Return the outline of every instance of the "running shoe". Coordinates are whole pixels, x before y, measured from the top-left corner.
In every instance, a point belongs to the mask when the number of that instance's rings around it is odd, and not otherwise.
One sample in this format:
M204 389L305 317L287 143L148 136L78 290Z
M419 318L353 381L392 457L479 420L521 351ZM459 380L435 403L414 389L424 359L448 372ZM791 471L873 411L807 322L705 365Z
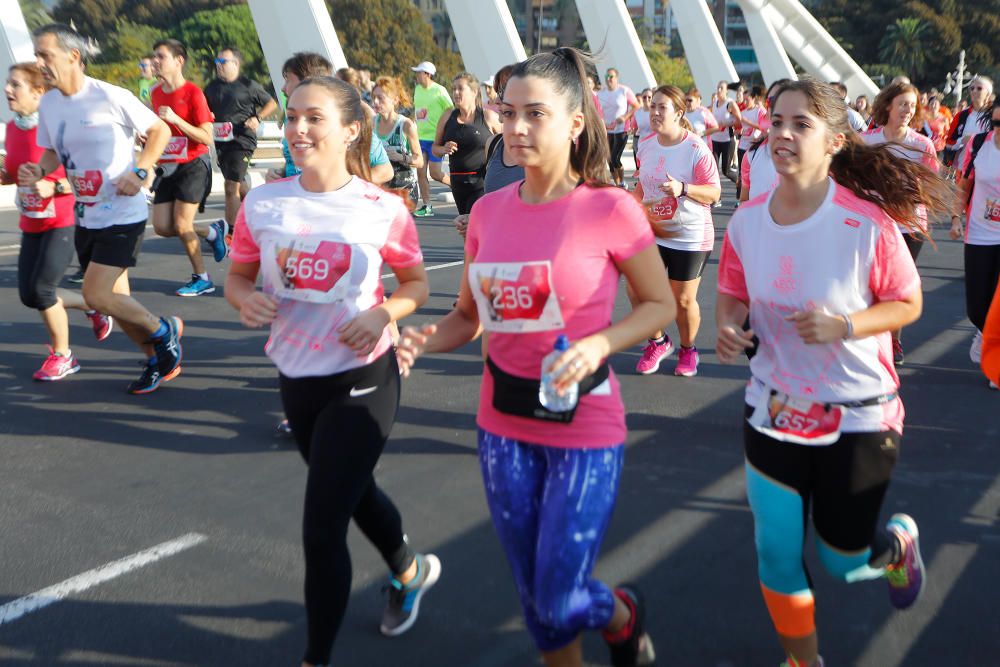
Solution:
M989 381L989 388L992 390L996 390L1000 389L997 384L992 381Z
M77 285L82 284L84 279L85 273L83 269L78 269L74 274L66 278L67 282Z
M90 319L95 337L99 341L105 340L111 334L113 327L113 317L105 315L96 311L86 312L86 316Z
M434 215L433 207L429 204L425 204L419 208L414 211L413 215L417 217L428 217Z
M229 247L226 240L228 232L228 225L224 219L219 219L209 225L217 232L214 240L208 242L212 248L214 260L219 263L227 256Z
M970 346L969 355L970 359L974 364L978 365L981 363L982 341L982 332L977 329Z
M127 389L128 393L138 395L150 393L156 390L162 382L167 382L173 379L179 375L182 369L179 366L166 376L161 375L157 363L151 359L139 363L143 366L143 370L139 378L129 384Z
M645 608L642 596L634 586L629 584L623 584L615 589L614 595L623 601L630 610L632 615L628 627L617 633L601 632L610 652L612 667L636 667L640 665L653 665L655 660L655 653L652 641L645 631ZM619 635L626 634L624 638Z
M178 317L172 316L165 319L161 317L161 322L166 325L168 332L160 338L155 338L150 341L153 345L158 362L158 368L160 375L167 379L172 379L180 367L182 359L182 347L180 339L183 333L183 321Z
M417 619L421 597L437 583L441 572L441 565L438 557L432 554L416 554L417 570L416 577L405 585L391 575L387 588L389 597L379 629L383 635L391 637L401 635L413 626Z
M909 515L898 513L891 516L886 528L897 536L904 550L903 560L886 568L886 578L888 583L890 600L896 609L907 609L919 599L924 587L925 577L924 566L919 547L917 524Z
M287 419L284 419L278 423L276 429L276 434L281 437L291 438L293 434Z
M636 366L636 370L639 374L646 375L655 373L658 370L663 359L670 355L673 349L673 344L669 337L665 334L663 343L659 343L654 340L650 339L647 343L643 350L642 356Z
M33 378L37 381L57 381L66 377L79 371L80 367L78 362L74 355L70 351L69 356L63 356L55 352L49 347L50 354L43 363L40 369L33 374Z
M905 362L905 355L900 341L896 339L893 339L892 344L893 360L895 366L902 366Z
M697 348L693 346L689 348L682 346L679 348L678 362L673 374L679 376L690 377L697 376L699 360L699 356Z
M190 297L213 293L215 289L214 283L210 280L203 279L196 274L192 274L191 280L181 287L176 290L175 294L184 297Z

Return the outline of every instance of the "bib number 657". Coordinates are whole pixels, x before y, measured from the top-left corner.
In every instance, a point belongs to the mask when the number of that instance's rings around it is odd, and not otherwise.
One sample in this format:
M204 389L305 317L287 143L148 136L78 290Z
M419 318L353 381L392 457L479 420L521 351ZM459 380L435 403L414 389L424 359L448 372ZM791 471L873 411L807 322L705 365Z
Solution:
M774 417L773 421L774 425L780 429L796 431L802 433L809 433L815 430L819 427L819 422L816 420L799 413L785 411L781 411Z

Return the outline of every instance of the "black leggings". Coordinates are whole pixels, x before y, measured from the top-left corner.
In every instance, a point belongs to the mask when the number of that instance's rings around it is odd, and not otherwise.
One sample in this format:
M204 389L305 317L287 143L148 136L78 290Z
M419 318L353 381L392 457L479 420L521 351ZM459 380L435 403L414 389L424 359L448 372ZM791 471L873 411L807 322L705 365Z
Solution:
M1000 245L975 245L965 244L964 250L966 308L968 318L979 331L983 330L995 291L1000 278Z
M469 214L473 205L485 192L485 182L483 177L478 173L460 174L452 174L450 178L451 188L455 201L458 214Z
M612 172L612 177L623 166L621 161L624 150L627 144L628 135L625 131L618 133L607 133L609 149L609 166Z
M733 148L735 141L731 139L730 141L724 142L719 142L712 139L712 147L713 155L719 167L720 174L725 176L731 180L734 180L730 166L732 161L733 153Z
M393 574L403 573L412 563L413 553L405 542L400 514L392 502L376 485L373 472L388 437L397 412L400 390L399 373L394 353L390 351L369 365L330 376L298 378L280 377L280 387L283 406L300 451L308 466L303 523L303 538L306 564L305 599L308 622L308 647L303 660L315 664L327 663L349 599L353 571L346 541L351 517L363 533L377 548Z
M740 176L744 157L748 150L737 148L736 174L737 174L736 182L737 192L737 200L740 199L742 192L742 179Z
M23 232L18 261L18 285L20 299L25 306L43 311L55 305L58 301L57 292L58 285L73 257L74 251L74 225L38 233Z

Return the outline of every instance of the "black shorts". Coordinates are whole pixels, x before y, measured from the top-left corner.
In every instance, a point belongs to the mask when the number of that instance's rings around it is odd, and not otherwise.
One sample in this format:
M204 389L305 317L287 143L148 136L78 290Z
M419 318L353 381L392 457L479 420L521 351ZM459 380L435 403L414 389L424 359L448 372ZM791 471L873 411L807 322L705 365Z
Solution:
M690 281L700 278L711 254L711 250L705 251L691 251L679 250L657 245L660 255L667 270L668 278L677 281Z
M157 168L158 175L165 170L170 174L164 173L157 178L154 200L154 204L167 203L178 201L196 204L202 202L211 172L209 161L200 157L185 163L177 165L164 165Z
M78 226L75 235L75 245L81 269L85 271L91 261L103 265L124 268L135 267L139 256L146 224L144 220L140 222L112 226L101 229L90 229Z
M916 262L924 243L924 239L921 237L911 233L905 233L904 231L903 236L905 244L914 262Z
M217 161L225 181L241 183L246 175L254 150L248 150L240 146L235 146L231 148L221 148L217 147Z
M27 307L42 310L46 310L56 304L58 284L72 259L74 250L73 243L74 226L53 229L39 233L22 232L18 264L18 285L21 301Z

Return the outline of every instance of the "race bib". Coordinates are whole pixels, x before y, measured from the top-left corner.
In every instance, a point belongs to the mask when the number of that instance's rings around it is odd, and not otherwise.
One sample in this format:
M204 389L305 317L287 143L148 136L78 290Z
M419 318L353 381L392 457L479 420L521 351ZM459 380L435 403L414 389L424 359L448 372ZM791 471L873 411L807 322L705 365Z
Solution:
M20 211L25 217L35 219L45 219L54 217L55 213L54 208L54 197L44 198L37 193L33 192L31 188L18 186L17 191L17 206Z
M761 392L761 397L748 422L757 431L779 441L807 445L831 445L839 439L843 409L839 406L795 398L781 392L766 390Z
M103 173L99 170L68 170L68 177L73 188L77 203L87 205L92 205L101 201L101 192L103 185Z
M527 333L563 329L564 322L552 281L551 261L536 261L538 262L472 263L469 267L469 281L477 307L481 323L488 331L508 333Z
M986 198L983 216L985 220L1000 223L1000 200L997 200Z
M423 121L427 120L428 116L428 108L419 108L415 110L416 121Z
M651 222L658 222L669 221L673 219L679 206L678 199L671 195L667 195L661 199L644 204L647 210L647 214Z
M234 130L232 122L221 122L219 123L213 123L213 137L215 142L228 142L234 140Z
M188 157L188 138L185 136L172 136L165 149L161 157L161 161L186 161Z
M347 297L351 286L349 280L344 278L350 273L353 250L352 246L334 241L312 240L296 238L288 238L270 242L266 246L262 268L273 295L280 298L313 303L326 304L342 301Z

